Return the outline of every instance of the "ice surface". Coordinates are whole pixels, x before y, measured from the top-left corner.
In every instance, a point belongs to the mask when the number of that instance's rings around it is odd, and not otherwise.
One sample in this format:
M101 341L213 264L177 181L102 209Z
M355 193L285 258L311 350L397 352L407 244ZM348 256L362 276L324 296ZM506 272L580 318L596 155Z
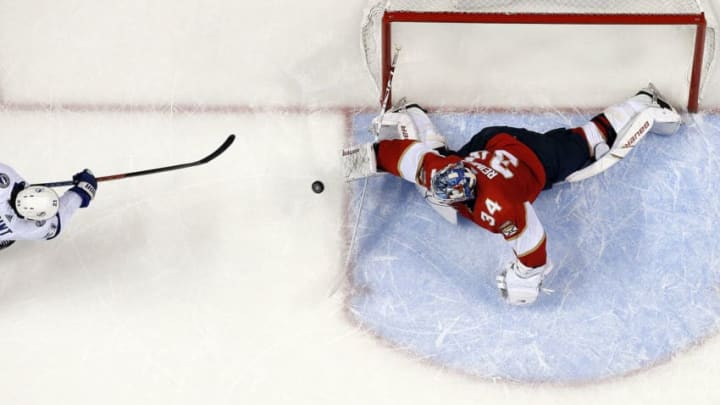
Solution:
M463 219L457 227L443 221L421 198L413 185L391 176L370 178L358 231L356 265L352 273L353 293L350 304L352 313L362 324L394 345L436 363L477 376L521 381L586 382L625 374L657 364L716 333L720 322L718 258L720 242L715 233L720 214L716 186L720 168L718 159L720 116L710 115L693 118L674 136L649 135L628 157L607 172L577 184L561 184L543 192L534 205L548 235L548 250L556 268L544 284L555 292L541 297L533 307L512 308L502 301L493 281L504 262L512 258L512 251L504 240ZM591 116L568 114L495 113L491 114L437 114L432 117L455 149L486 125L511 125L542 131L557 127L581 125ZM358 114L354 122L356 137L364 138L369 117ZM357 212L359 183L350 206Z
M364 8L375 0L241 1L75 1L69 2L0 2L0 127L4 162L17 167L28 180L52 181L87 167L102 175L201 158L230 132L239 135L231 149L211 164L184 171L102 184L91 207L79 213L56 241L16 244L0 257L0 387L3 403L18 405L71 403L80 405L211 404L475 405L480 404L717 404L720 397L720 338L712 339L658 367L621 379L578 387L481 381L417 360L416 356L462 371L458 349L455 366L410 340L446 349L482 328L489 330L492 310L523 314L500 305L492 283L502 257L477 252L474 266L449 268L447 262L467 245L466 237L440 223L411 190L392 182L374 206L394 210L402 197L413 203L405 216L425 216L426 227L442 229L456 239L442 258L437 256L429 234L382 242L389 261L398 257L399 244L439 261L437 268L391 271L388 262L381 282L356 274L358 289L348 302L362 328L347 320L342 292L326 297L343 266L345 188L337 155L349 135L348 110L377 110L377 95L362 60L359 28ZM424 103L466 107L458 91L481 105L601 105L650 79L682 106L688 61L666 50L683 37L662 38L663 48L645 48L660 74L628 68L627 49L637 62L637 41L607 53L616 41L573 41L571 50L523 31L506 28L480 40L440 30L422 49L404 46L395 83L398 96L411 86ZM563 265L547 282L558 291L531 310L561 313L589 296L585 272ZM393 277L400 282L428 280L427 303L388 293ZM709 151L689 157L684 150L671 152L684 173L707 169ZM714 73L704 88L702 108L718 111L720 76ZM443 128L470 136L472 122L463 116L437 116ZM390 348L363 328L390 330L410 343L393 342L414 355ZM505 244L466 225L459 228L479 240L473 251L495 242L499 252L507 252ZM563 198L582 197L577 191L605 185L598 181L552 191ZM396 319L368 317L381 296ZM362 250L382 232L363 224L359 233ZM582 302L587 308L586 324L603 318L602 305ZM578 69L556 70L573 51L582 51ZM462 59L445 59L449 39L462 51ZM311 193L310 184L320 178L327 187L322 194ZM524 116L534 128L543 126L548 117ZM704 129L717 134L717 120L709 116ZM668 321L658 317L651 329L657 333ZM556 261L564 260L557 253L557 234L550 245ZM456 72L461 68L477 78L475 84ZM677 273L665 278L669 290L676 286ZM450 303L435 297L457 300L454 314L446 310ZM527 44L542 55L526 56ZM447 60L446 69L427 62ZM571 116L551 115L563 124ZM370 278L382 274L365 266ZM388 220L388 232L401 225ZM409 316L403 325L400 309Z

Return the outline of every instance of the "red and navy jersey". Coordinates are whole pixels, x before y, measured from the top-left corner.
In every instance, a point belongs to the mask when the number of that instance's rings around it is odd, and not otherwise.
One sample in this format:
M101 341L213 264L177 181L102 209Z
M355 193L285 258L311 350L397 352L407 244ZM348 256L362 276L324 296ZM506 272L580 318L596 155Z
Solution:
M489 231L500 234L511 244L515 253L521 262L530 267L539 267L547 262L545 232L531 205L544 187L546 180L545 171L539 159L527 146L508 134L500 134L491 138L487 143L484 150L474 152L465 158L458 156L443 156L422 143L408 140L382 140L378 146L378 167L395 175L427 187L433 171L439 171L449 165L460 161L476 174L477 181L475 200L453 204L459 213Z

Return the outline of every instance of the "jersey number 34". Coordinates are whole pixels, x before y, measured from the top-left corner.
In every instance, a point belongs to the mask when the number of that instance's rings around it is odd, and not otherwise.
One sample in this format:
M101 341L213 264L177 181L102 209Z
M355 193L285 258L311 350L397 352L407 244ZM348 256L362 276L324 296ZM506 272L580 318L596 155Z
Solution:
M496 150L490 160L489 165L490 167L501 175L506 179L511 179L514 175L511 169L518 166L518 159L512 154L504 150ZM495 226L494 214L502 210L501 206L498 202L486 197L485 203L486 211L482 211L480 214L481 219L486 222L491 226ZM469 157L473 159L477 159L481 161L487 161L489 152L484 150L483 151L473 152Z

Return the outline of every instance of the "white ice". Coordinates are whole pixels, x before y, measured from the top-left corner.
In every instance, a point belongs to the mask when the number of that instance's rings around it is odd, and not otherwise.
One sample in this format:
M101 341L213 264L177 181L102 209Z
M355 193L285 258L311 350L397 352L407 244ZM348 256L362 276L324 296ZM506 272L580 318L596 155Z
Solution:
M210 165L184 171L100 184L94 205L79 213L57 241L18 244L0 254L0 399L7 404L306 404L401 404L654 403L716 403L720 397L716 382L720 373L720 341L714 337L654 368L620 379L579 386L525 385L475 379L435 366L379 340L350 320L342 291L327 297L344 265L346 186L342 183L337 153L349 135L347 109L376 108L377 95L364 69L359 44L359 23L366 1L275 0L253 3L227 1L70 1L0 2L0 78L2 159L31 181L64 180L85 166L102 175L197 159L213 149L231 132L239 136L231 150ZM706 85L704 107L717 108L720 104L716 74ZM311 182L322 179L327 190L319 196L310 192ZM569 106L579 105L583 95L568 91ZM683 91L670 90L680 100Z

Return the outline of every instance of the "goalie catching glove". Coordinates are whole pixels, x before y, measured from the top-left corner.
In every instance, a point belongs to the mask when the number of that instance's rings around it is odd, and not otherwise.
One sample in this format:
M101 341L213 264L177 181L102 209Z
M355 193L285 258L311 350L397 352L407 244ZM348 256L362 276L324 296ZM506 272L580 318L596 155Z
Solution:
M497 286L506 302L512 305L529 305L536 301L542 286L543 279L547 274L551 272L553 267L549 261L545 265L533 268L526 266L517 260L513 260L507 264L503 270L497 277Z

